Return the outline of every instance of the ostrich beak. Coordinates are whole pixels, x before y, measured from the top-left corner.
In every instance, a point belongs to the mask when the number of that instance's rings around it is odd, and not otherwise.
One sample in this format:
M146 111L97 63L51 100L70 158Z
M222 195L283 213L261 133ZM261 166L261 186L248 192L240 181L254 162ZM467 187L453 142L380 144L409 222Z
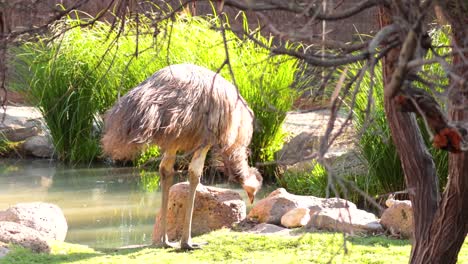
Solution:
M247 195L248 193L248 197L251 204L253 204L255 196L255 194L253 193L248 192Z

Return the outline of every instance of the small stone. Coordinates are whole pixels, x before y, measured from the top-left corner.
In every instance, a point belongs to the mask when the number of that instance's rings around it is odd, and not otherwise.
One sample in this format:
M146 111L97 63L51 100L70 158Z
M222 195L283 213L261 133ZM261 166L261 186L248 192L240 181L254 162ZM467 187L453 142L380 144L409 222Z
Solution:
M291 210L281 217L281 224L286 227L289 228L293 228L305 226L310 220L310 209L306 208L296 208Z

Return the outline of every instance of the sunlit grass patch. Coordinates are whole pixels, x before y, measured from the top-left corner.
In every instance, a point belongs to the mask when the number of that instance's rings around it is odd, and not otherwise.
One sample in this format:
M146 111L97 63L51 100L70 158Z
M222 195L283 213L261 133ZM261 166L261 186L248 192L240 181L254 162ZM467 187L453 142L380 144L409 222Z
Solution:
M203 249L190 252L183 252L172 249L161 249L149 247L126 249L106 249L96 250L83 246L64 243L59 243L53 246L52 254L36 254L24 249L17 247L6 258L2 259L2 263L142 263L289 263L404 263L408 261L410 250L409 240L394 240L383 237L364 237L346 238L346 244L342 233L308 233L304 235L292 237L273 235L262 235L233 232L226 230L222 230L194 238L194 242L209 242ZM466 251L462 248L462 255Z

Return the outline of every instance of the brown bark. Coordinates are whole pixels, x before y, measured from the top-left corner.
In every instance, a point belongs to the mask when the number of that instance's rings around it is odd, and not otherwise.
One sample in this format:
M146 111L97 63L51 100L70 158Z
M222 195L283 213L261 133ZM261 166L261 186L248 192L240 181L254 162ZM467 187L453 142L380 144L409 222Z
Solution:
M468 152L450 153L449 166L449 181L439 206L437 202L437 180L432 160L423 144L414 118L405 113L397 112L392 98L386 98L385 108L392 133L393 139L401 158L406 180L413 206L415 230L413 245L410 263L456 263L459 251L466 237L468 229ZM459 78L452 80L450 120L468 122L468 96L466 80L468 79L468 65L461 57L468 58L468 50L454 56L452 70ZM441 7L452 26L454 47L467 49L468 35L466 25L468 17L468 5L463 5L462 1L441 1ZM389 78L393 74L398 57L399 50L393 50L384 60L384 78L385 84L389 84ZM380 15L383 20L381 27L389 23L390 11L386 10Z
M406 87L393 99L397 105L400 111L407 112L413 112L425 120L426 129L430 130L431 134L434 133L433 138L433 146L436 148L449 151L449 152L458 153L462 152L466 144L464 139L467 135L466 128L453 125L449 120L438 103L429 92L419 88Z
M413 206L414 222L415 226L413 239L413 245L411 257L411 263L415 260L424 246L423 242L428 239L430 224L437 209L437 204L439 199L438 188L438 183L435 166L431 156L426 148L414 115L409 113L398 111L398 107L393 99L385 96L385 109L387 118L391 131L393 141L400 157L410 198ZM397 48L390 51L383 61L384 89L388 87L395 71L399 56L400 50ZM392 23L391 18L390 10L382 8L380 11L380 25L383 27Z
M430 238L424 242L424 250L421 250L416 263L456 263L459 251L466 237L468 230L468 154L466 151L458 154L451 153L449 159L449 180L446 190L443 195L442 200L431 227ZM466 51L454 55L452 69L456 75L460 76L462 81L458 80L452 80L452 84L450 117L452 121L464 122L468 122L468 95L467 91L468 67L468 63L465 61L468 56L466 49L468 46L468 29L465 27L468 22L468 4L456 1L441 1L441 5L444 15L452 26L452 46Z

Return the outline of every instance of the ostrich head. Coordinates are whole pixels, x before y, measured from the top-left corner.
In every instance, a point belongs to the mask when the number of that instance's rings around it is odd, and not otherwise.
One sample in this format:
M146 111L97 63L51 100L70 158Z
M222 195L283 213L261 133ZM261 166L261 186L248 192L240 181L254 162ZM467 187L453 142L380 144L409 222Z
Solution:
M258 191L261 188L263 179L261 175L256 168L249 168L248 173L245 177L241 177L240 182L243 188L246 192L251 203L255 202L254 201L255 195Z

